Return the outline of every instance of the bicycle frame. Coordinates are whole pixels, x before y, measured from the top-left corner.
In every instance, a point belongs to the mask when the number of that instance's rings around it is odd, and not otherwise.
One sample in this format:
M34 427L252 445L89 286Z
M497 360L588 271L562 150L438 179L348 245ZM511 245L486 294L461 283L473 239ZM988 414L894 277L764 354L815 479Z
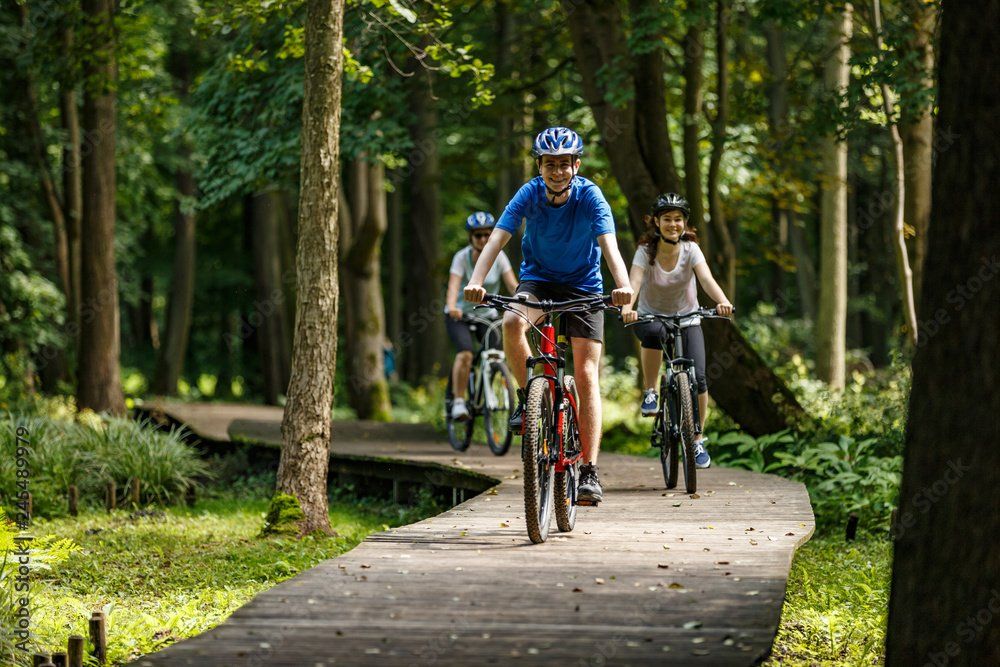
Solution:
M473 317L468 317L469 322L473 327L484 326L488 328L476 353L476 357L470 370L470 374L473 379L469 390L470 402L477 411L496 407L497 399L492 388L485 380L490 362L506 360L503 350L486 346L492 339L492 334L496 332L502 324L502 317L492 321Z
M700 418L696 390L696 377L694 367L694 360L684 356L682 332L682 328L679 323L667 323L671 330L668 336L673 349L668 349L668 342L665 338L660 341L664 356L665 370L671 400L667 402L670 419L671 438L679 438L679 389L676 377L680 372L689 375L689 387L692 394L692 413L695 435L701 435Z

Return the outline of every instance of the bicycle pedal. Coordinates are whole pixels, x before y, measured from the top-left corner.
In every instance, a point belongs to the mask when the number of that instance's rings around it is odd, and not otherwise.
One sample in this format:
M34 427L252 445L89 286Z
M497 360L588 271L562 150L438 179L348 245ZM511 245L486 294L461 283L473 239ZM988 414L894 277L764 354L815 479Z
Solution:
M576 504L579 506L590 506L594 507L598 506L601 501L587 500L577 500Z

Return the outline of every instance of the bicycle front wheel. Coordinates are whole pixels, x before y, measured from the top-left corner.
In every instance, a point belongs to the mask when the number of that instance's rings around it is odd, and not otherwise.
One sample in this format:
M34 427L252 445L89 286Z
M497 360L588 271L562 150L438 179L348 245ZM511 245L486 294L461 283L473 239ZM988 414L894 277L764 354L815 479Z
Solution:
M468 419L463 422L452 419L453 393L453 384L451 376L449 375L445 396L445 420L449 441L454 450L459 451L463 451L467 450L471 443L473 434L474 422L474 417L471 413Z
M679 396L679 409L680 431L684 452L685 489L688 494L693 494L697 491L695 453L695 433L693 419L693 407L690 380L687 373L679 373L677 377L677 385Z
M488 371L487 383L491 400L484 401L484 427L487 443L493 453L498 456L506 454L509 449L514 434L509 427L510 412L515 403L515 393L513 379L509 370L503 361L495 361L490 364Z
M558 529L562 532L568 532L574 529L577 512L577 506L575 502L576 488L579 477L579 461L568 467L562 472L556 472L554 476L554 510ZM564 379L564 392L573 397L573 401L567 409L563 421L563 445L564 455L568 458L573 456L579 452L581 448L578 429L578 415L572 406L579 405L574 377L566 375Z
M679 466L678 459L678 444L671 436L670 429L671 425L669 407L671 396L666 375L662 374L660 381L660 405L655 426L658 430L658 437L660 445L660 462L667 490L677 487Z
M529 538L534 543L544 542L548 535L553 509L553 484L554 466L550 459L553 448L557 446L555 435L553 431L553 405L548 383L544 381L535 381L530 385L524 413L525 431L522 440L525 516Z

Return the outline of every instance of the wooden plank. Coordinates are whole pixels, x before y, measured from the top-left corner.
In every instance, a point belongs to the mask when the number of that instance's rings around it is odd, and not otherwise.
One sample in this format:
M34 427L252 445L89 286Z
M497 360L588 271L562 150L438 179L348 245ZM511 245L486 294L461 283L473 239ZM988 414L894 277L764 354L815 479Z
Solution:
M381 476L404 470L408 482L434 484L466 474L495 485L489 490L433 518L370 536L351 552L327 561L259 595L219 627L139 660L140 665L331 665L335 664L448 665L525 663L548 664L557 659L596 664L681 664L696 659L711 665L748 665L766 657L777 626L793 551L811 536L815 520L802 484L747 471L715 468L700 472L698 497L663 489L658 460L605 454L599 462L606 500L599 508L580 508L575 531L564 535L553 530L547 543L532 546L525 535L518 455L495 457L481 444L460 455L438 440L403 434L408 425L382 425L377 428L351 427L368 435L358 440L333 439L333 456L354 466L351 471ZM161 404L158 409L205 437L237 432L273 433L281 417L280 409Z

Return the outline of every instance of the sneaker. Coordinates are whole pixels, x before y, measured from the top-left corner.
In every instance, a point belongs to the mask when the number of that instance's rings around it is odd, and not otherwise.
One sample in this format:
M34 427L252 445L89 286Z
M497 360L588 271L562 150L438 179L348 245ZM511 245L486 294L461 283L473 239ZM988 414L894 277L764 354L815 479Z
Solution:
M460 398L455 398L452 405L451 418L456 421L466 421L470 418L470 414L467 408L465 400Z
M602 500L603 496L603 491L598 477L596 465L588 464L580 465L580 479L577 491L577 500L587 502L598 502Z
M694 450L695 454L695 462L696 468L702 469L709 468L711 464L711 459L704 445L707 441L703 438L696 441Z
M641 405L640 411L642 416L645 417L656 416L658 409L658 395L655 389L650 388L645 391Z
M509 419L509 428L517 433L521 432L523 425L523 418L525 398L524 389L518 389L517 392L518 401L515 409Z

